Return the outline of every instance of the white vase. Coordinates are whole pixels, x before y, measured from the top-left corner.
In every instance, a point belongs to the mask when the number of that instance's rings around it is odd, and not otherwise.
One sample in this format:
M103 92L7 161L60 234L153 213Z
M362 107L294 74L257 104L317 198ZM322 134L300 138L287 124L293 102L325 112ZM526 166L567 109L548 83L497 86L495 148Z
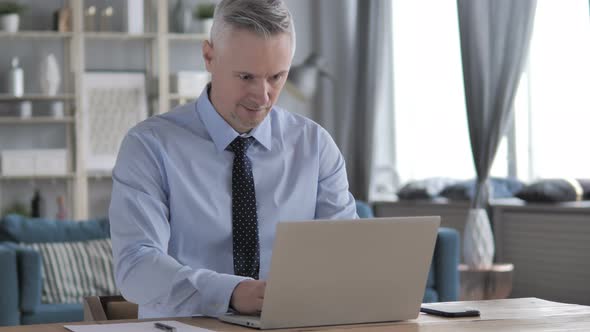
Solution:
M0 30L12 33L18 32L19 28L19 23L20 19L18 14L9 14L7 15L1 15L0 18Z
M468 215L467 222L463 234L463 256L465 264L473 268L485 268L492 267L495 248L493 236L488 216L485 209L470 209Z
M55 56L50 53L43 59L41 65L40 80L41 90L45 95L54 96L56 95L58 90L61 78L59 69L57 61Z

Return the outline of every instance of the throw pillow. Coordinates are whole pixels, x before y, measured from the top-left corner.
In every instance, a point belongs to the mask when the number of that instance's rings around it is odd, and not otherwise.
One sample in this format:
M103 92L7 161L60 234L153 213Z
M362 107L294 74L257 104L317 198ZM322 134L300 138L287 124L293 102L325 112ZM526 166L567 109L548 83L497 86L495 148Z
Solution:
M493 177L488 180L489 186L489 199L493 198L497 199L514 197L515 193L522 189L524 185L521 181L515 179L505 178L499 178ZM441 191L440 195L451 200L463 200L467 201L472 200L475 196L476 180L460 181L453 185L448 186Z
M590 179L543 179L526 186L515 195L517 197L528 202L550 202L554 203L559 202L575 201L587 199L590 199Z
M82 303L85 296L96 295L114 295L118 294L115 284L112 261L112 248L110 239L102 239L77 242L30 243L20 245L30 248L39 252L42 258L42 303Z
M444 188L457 182L457 180L448 178L436 177L416 181L412 181L403 186L397 193L398 198L404 200L429 199L436 198Z

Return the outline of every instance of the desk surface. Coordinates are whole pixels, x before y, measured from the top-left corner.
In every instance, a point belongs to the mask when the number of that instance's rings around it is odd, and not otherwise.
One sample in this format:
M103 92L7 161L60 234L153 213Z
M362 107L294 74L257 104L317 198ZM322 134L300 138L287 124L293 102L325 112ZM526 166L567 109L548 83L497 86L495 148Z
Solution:
M590 306L586 306L553 302L534 298L523 298L483 301L467 301L461 303L480 310L482 317L468 318L457 318L451 319L422 314L415 320L392 323L366 324L310 328L279 330L272 331L308 331L353 332L359 331L380 332L390 331L394 332L467 331L559 331L590 330ZM225 331L229 332L240 331L256 331L256 330L223 323L211 318L173 318L184 323L217 331ZM34 325L0 328L0 332L22 331L35 332L39 331L58 332L67 331L62 324L44 324L40 325ZM126 322L124 321L105 321L97 323L104 324ZM78 324L97 324L96 323L65 323L69 325Z

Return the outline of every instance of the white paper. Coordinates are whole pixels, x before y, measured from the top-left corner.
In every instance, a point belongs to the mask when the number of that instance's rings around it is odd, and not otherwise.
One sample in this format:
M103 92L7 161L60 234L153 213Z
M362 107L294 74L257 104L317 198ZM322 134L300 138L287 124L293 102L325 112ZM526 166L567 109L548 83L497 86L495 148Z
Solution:
M104 332L108 331L127 332L163 332L163 330L156 328L154 324L155 320L151 322L125 323L111 324L76 325L64 325L65 328L73 332ZM214 332L214 331L189 325L175 321L157 321L167 325L175 327L177 332Z

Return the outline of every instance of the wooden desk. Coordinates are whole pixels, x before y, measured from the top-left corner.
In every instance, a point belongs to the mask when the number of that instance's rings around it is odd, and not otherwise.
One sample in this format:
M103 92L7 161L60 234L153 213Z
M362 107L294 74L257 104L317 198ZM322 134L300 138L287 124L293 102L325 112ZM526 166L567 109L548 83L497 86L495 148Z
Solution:
M280 330L281 331L309 331L352 332L362 331L375 332L423 332L488 331L557 331L590 330L590 306L575 305L547 301L535 298L523 298L519 299L511 299L480 301L467 301L462 304L479 309L482 317L450 319L421 314L418 319L394 323L366 324ZM252 329L223 323L211 318L174 318L178 321L216 331L225 331L229 332L240 331L257 331ZM43 324L35 325L0 328L0 332L65 332L64 324ZM103 321L99 324L118 323L125 321ZM66 323L67 325L92 323Z

